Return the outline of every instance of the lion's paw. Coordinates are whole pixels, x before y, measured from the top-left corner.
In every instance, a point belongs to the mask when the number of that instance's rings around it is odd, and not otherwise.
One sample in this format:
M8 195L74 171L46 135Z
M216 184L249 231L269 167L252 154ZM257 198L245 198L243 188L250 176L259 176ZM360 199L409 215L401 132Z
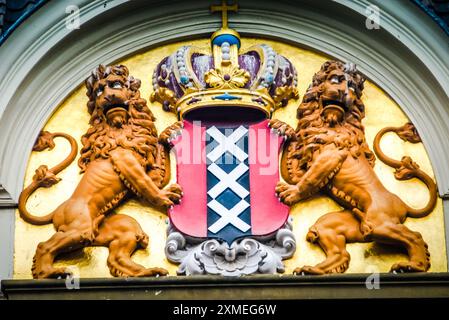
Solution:
M287 183L283 182L278 182L278 183L275 189L276 193L277 197L278 195L279 200L285 204L290 206L300 201L301 200L301 196L298 188L297 185L291 185Z
M309 266L302 266L304 267L299 267L295 269L294 268L293 274L296 275L321 275L326 273L321 269L317 267Z
M181 135L183 127L183 122L179 121L166 128L159 136L159 142L162 144L169 146L171 145L173 140L174 140L180 135Z
M158 194L153 201L156 206L167 208L173 206L175 204L179 204L183 195L182 188L177 184L172 184L165 189L161 189Z
M179 184L174 183L170 185L165 189L170 192L175 193L181 196L183 195L182 188Z
M44 279L51 278L56 279L72 277L73 275L71 271L65 268L57 268L49 267L47 268L35 268L32 270L33 276L36 279Z
M420 272L425 272L429 269L430 265L426 262L418 262L408 261L406 262L400 262L395 264L391 267L390 272L397 273L401 273Z
M169 274L167 270L163 268L159 268L155 267L157 268L148 268L143 270L136 275L136 276L141 277L151 277L166 276Z
M269 127L273 130L279 135L283 136L287 139L292 140L296 139L296 133L294 129L290 126L282 121L281 121L277 119L272 119L268 124Z

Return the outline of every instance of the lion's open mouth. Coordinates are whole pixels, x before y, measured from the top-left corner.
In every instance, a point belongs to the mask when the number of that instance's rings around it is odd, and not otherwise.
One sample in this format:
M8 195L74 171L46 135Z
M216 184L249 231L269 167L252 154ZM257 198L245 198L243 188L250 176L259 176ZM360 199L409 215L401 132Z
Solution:
M108 104L103 107L103 112L106 116L109 112L113 112L117 111L122 110L128 111L128 106L125 104Z
M348 109L345 103L341 101L335 100L325 100L327 101L322 101L323 107L324 109L329 108L333 108L342 109L343 112L347 111Z

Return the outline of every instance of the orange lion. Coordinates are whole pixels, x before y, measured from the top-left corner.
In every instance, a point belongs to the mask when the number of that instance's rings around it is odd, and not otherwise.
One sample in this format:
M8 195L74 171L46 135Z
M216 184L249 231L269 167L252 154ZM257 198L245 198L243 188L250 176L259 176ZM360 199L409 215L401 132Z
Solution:
M126 215L107 215L129 195L137 195L156 207L167 207L179 202L182 193L179 185L172 185L165 190L161 188L167 183L169 166L165 149L159 144L153 116L144 99L140 98L140 81L130 76L127 68L123 64L109 67L99 66L86 81L88 104L88 110L91 115L90 127L81 140L83 146L78 164L84 174L71 197L46 216L38 217L29 213L26 207L26 203L30 195L40 187L49 187L60 181L55 175L65 168L75 159L77 152L77 142L70 136L63 133L54 133L42 132L33 150L40 151L54 146L53 138L59 136L68 139L72 147L70 155L61 163L52 169L42 166L37 170L32 182L21 194L19 200L19 211L22 218L30 223L38 225L53 223L57 232L47 241L39 244L33 261L32 271L34 278L48 278L68 275L66 269L53 267L53 263L57 255L87 246L105 246L109 248L108 266L113 276L143 276L166 275L167 271L160 268L146 268L133 262L130 257L138 247L146 248L148 244L148 237L143 231L137 221Z
M364 128L361 122L365 114L364 106L361 100L364 79L353 65L328 60L314 76L313 81L296 113L299 120L295 135L293 130L280 121L272 121L271 126L292 137L292 141L288 147L283 158L282 167L287 183L279 182L276 189L281 201L291 206L320 192L327 194L343 207L342 211L325 214L311 227L307 235L308 242L319 244L327 256L326 260L315 266L306 266L295 269L294 273L316 274L339 273L346 271L349 265L350 257L346 249L346 243L373 241L402 246L407 250L409 261L395 263L390 271L409 272L427 271L431 265L427 246L420 233L412 231L402 224L408 216L415 218L424 217L432 211L437 199L436 186L432 179L425 173L408 156L399 161L388 158L380 149L379 144L382 135L389 131L394 131L405 141L416 143L421 141L412 123L399 128L385 128L375 137L374 148L378 157L384 162L396 169L395 178L405 180L415 177L423 181L430 191L430 200L423 209L415 209L410 207L383 186L373 169L375 158L365 139Z

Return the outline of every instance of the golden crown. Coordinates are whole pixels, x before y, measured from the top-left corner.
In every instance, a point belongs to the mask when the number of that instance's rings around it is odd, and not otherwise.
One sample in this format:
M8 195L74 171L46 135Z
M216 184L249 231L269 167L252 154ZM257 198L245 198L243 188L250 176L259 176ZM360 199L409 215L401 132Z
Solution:
M286 105L291 98L298 99L297 84L297 74L295 68L289 60L275 52L270 46L263 44L254 46L239 54L241 41L238 32L227 27L227 10L237 11L237 5L228 6L224 0L221 6L212 6L211 11L222 11L223 17L223 23L222 28L215 32L211 37L212 56L199 48L191 46L183 46L171 55L163 59L156 67L153 74L153 92L150 98L151 102L157 102L161 103L165 111L175 112L181 120L193 111L208 108L220 107L247 108L262 112L268 119L276 109Z

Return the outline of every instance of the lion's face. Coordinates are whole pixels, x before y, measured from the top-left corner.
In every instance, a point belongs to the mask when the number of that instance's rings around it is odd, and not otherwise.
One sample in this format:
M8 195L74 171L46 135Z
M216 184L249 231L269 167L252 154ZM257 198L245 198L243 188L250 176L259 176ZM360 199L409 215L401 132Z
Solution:
M324 120L331 126L335 125L342 122L346 114L350 112L353 107L357 97L355 93L356 88L348 75L342 69L335 69L330 72L321 86L322 93L319 100L323 113Z
M321 112L321 116L327 125L333 127L343 122L349 115L354 114L354 111L363 112L363 110L356 110L356 108L363 108L360 98L363 88L364 79L353 64L346 64L336 61L328 61L323 64L320 71L314 75L313 83L306 94L304 102L309 102L316 101L316 106ZM301 107L298 116L301 117L303 111Z
M128 87L127 77L111 73L106 77L95 82L93 88L93 93L95 104L95 110L98 116L104 116L109 125L118 128L123 126L128 121L129 113L129 106L128 104L132 96L132 92Z
M132 150L139 155L144 165L150 165L155 159L157 139L157 133L154 123L155 118L147 106L145 99L141 99L139 89L141 84L140 80L130 76L127 67L123 65L104 66L100 64L85 81L87 91L86 95L90 98L87 104L88 111L91 117L89 122L91 126L82 137L83 146L79 163L80 167L83 173L89 164L97 158L107 159L110 151L118 147Z
M128 121L133 111L133 107L146 105L146 102L140 98L139 90L141 82L133 77L129 76L129 72L126 66L121 65L107 66L101 65L92 72L91 76L86 79L87 96L89 97L88 107L88 111L92 116L91 120L106 122L110 126L116 128L122 128Z

